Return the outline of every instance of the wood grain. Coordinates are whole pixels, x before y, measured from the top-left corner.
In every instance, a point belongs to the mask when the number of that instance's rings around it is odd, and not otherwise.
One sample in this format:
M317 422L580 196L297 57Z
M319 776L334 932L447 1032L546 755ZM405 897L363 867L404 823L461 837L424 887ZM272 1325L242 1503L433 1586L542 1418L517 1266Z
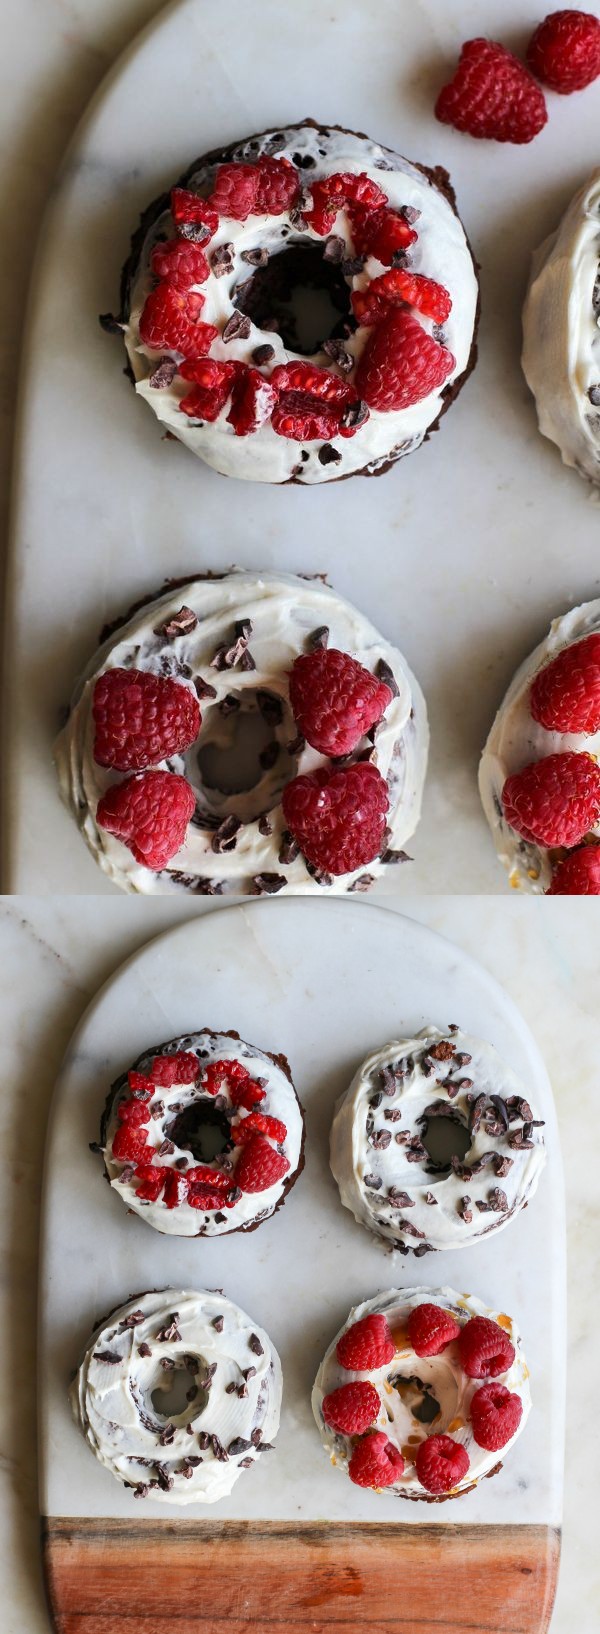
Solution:
M210 1521L131 1521L61 1518L42 1521L45 1575L53 1624L58 1634L251 1634L357 1634L357 1625L368 1634L546 1634L554 1601L560 1552L560 1533L544 1525L501 1526L251 1523L221 1523Z

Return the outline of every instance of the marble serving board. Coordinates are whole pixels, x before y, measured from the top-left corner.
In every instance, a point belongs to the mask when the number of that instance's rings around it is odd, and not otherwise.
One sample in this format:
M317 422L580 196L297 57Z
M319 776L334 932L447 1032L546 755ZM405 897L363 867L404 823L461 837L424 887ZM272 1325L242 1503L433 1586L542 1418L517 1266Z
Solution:
M8 889L44 893L112 892L60 804L51 763L51 743L77 674L95 645L100 626L168 576L229 565L323 572L402 648L425 689L432 723L430 777L412 865L389 871L383 889L394 892L506 890L478 802L475 766L495 708L516 665L562 608L599 592L598 515L580 478L562 467L556 450L541 438L519 364L520 312L531 250L552 227L574 188L595 164L600 84L577 98L550 97L551 122L530 148L474 142L434 122L432 104L464 37L487 32L521 48L532 20L522 0L379 0L374 10L362 0L300 0L288 8L279 1L183 0L163 13L118 65L95 99L66 157L43 230L30 304L22 378L9 595L8 718ZM99 330L97 315L116 306L120 268L139 212L202 149L308 115L368 132L422 163L447 165L456 186L461 212L482 266L483 315L478 370L430 443L379 480L357 479L311 490L236 483L212 472L174 442L162 440L159 426L125 381L119 343Z

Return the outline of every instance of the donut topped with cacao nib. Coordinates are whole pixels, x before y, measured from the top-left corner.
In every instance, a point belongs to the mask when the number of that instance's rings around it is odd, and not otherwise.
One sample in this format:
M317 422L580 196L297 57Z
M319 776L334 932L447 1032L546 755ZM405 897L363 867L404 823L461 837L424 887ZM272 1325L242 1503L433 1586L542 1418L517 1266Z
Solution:
M419 446L458 392L475 359L478 288L474 264L446 173L417 166L364 136L308 122L255 137L195 161L178 184L145 211L123 274L121 314L102 322L123 331L134 386L169 432L221 473L254 481L318 483L358 472L372 474Z

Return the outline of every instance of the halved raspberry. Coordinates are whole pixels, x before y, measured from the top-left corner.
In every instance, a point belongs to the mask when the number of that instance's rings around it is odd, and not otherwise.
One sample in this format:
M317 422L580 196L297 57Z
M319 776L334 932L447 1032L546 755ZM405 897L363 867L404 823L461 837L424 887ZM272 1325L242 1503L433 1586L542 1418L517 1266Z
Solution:
M191 286L202 283L208 278L210 270L206 257L200 248L181 239L173 239L154 246L151 256L151 268L156 277L165 280L175 288L184 292L190 290Z
M276 393L272 385L257 369L241 364L234 379L231 407L227 419L233 426L237 436L245 436L254 432L269 419L277 401Z
M520 144L527 143L537 135L547 121L547 110L543 94L526 68L513 54L499 43L476 37L463 45L454 78L440 91L435 107L437 119L475 137Z
M358 255L372 255L384 265L391 265L395 255L409 248L417 239L417 233L402 213L385 207L373 210L350 206L349 212L352 228L354 248Z
M329 439L341 430L344 412L357 399L357 393L352 386L330 371L318 368L308 362L302 361L278 366L272 372L270 383L277 395L277 402L272 415L272 425L277 434L298 441L307 441L319 438Z
M449 1311L429 1302L425 1302L412 1309L407 1326L408 1337L414 1351L419 1357L436 1355L443 1351L460 1333L459 1325Z
M230 395L236 374L236 365L232 362L220 362L214 359L207 358L197 362L183 362L178 371L185 380L192 380L196 383L193 391L180 400L179 409L191 417L201 419L212 423L216 420Z
M507 779L502 790L502 804L506 821L527 840L546 846L575 846L594 826L600 817L600 769L588 753L566 752L549 756L524 768Z
M117 1116L120 1123L139 1128L148 1124L150 1116L149 1106L131 1097L124 1097L117 1106Z
M188 1203L190 1207L207 1212L219 1211L234 1205L228 1193L207 1186L195 1185L190 1185L187 1198Z
M118 1161L134 1160L138 1162L154 1156L154 1148L147 1144L147 1131L145 1127L136 1128L128 1123L122 1123L116 1131L112 1141L112 1157Z
M214 326L198 321L205 300L200 292L182 291L163 280L148 295L140 317L139 326L140 340L150 348L158 351L173 350L187 357L196 358L206 355L214 341L218 338L218 331Z
M197 1057L191 1052L179 1051L171 1054L156 1056L153 1060L151 1066L151 1077L154 1085L165 1087L171 1087L175 1084L187 1084L194 1083L200 1074L200 1065Z
M147 1165L139 1165L136 1169L136 1176L139 1177L141 1183L135 1187L136 1196L143 1200L154 1202L158 1200L164 1187L167 1174L171 1172L164 1168Z
M151 1078L134 1070L130 1070L127 1075L130 1090L140 1099L150 1100L155 1092L155 1087Z
M321 648L297 658L292 667L289 686L291 707L300 732L311 746L328 756L342 756L351 752L366 732L381 719L392 698L392 690L348 654L333 648Z
M243 1149L235 1170L235 1183L243 1192L252 1193L261 1192L271 1187L285 1175L290 1169L289 1161L273 1147L263 1135L255 1134Z
M282 808L285 821L309 863L334 875L352 872L374 860L382 848L389 801L388 785L372 763L363 762L333 771L323 769L294 779L283 789Z
M236 1146L247 1144L253 1133L259 1132L278 1144L282 1143L287 1135L287 1127L282 1121L271 1116L254 1111L250 1111L232 1130L232 1138Z
M349 1463L348 1472L351 1480L360 1486L378 1489L389 1486L401 1478L404 1470L404 1460L401 1453L383 1432L375 1432L364 1436L354 1447Z
M548 730L564 733L594 733L600 730L600 634L593 633L563 649L538 672L532 685L530 699L531 714L536 721Z
M215 1095L224 1088L228 1089L233 1106L243 1106L250 1110L259 1102L265 1098L265 1090L251 1078L249 1073L242 1063L235 1059L210 1062L202 1070L202 1087L209 1095Z
M417 1476L423 1487L428 1491L435 1494L449 1491L463 1480L469 1468L470 1461L465 1448L448 1435L440 1434L429 1437L418 1446L415 1460Z
M514 1437L521 1421L523 1408L519 1396L500 1384L492 1383L484 1386L475 1392L471 1402L471 1420L475 1442L486 1450L499 1451Z
M230 1097L234 1107L242 1107L249 1111L265 1098L265 1090L260 1087L257 1082L248 1076L244 1082L234 1083L229 1086Z
M356 1381L341 1386L324 1397L322 1404L322 1411L325 1422L333 1428L348 1435L361 1434L376 1421L380 1408L380 1400L378 1392L369 1381Z
M527 49L526 58L530 70L546 85L559 94L568 94L586 87L600 75L600 22L597 17L586 12L568 9L550 14L536 29Z
M515 1355L514 1346L505 1331L497 1323L486 1317L476 1316L469 1319L461 1330L458 1342L459 1356L462 1368L469 1378L494 1378L507 1371L512 1365Z
M312 207L303 213L304 222L321 236L331 231L339 210L348 205L361 206L370 211L388 204L388 195L365 174L334 173L311 185Z
M292 209L297 201L300 189L300 183L297 169L289 160L267 156L263 156L257 160L258 181L254 212L273 216L286 212Z
M451 297L445 287L430 278L394 266L390 271L372 280L366 288L355 290L351 297L352 307L359 324L366 325L376 324L389 315L392 306L404 303L438 323L446 322L452 307Z
M231 1175L208 1165L201 1164L186 1170L186 1178L190 1185L203 1187L209 1190L228 1190L232 1183Z
M187 189L177 187L172 189L170 198L171 206L171 215L176 226L183 226L187 225L202 226L206 227L206 243L213 236L219 225L219 215L217 210L205 199Z
M127 844L137 862L155 871L160 871L181 847L196 804L192 788L183 777L164 771L147 771L128 777L122 782L111 786L98 804L96 818L97 824Z
M385 412L404 409L422 400L441 387L455 368L455 358L449 350L437 342L408 311L394 311L378 325L368 339L358 364L355 383L357 395L365 400L371 407Z
M187 1176L170 1167L164 1170L165 1176L164 1204L170 1210L179 1206L187 1200L188 1188Z
M545 894L586 895L600 895L600 844L590 844L575 851L565 858L556 869L553 875L552 882Z
M101 674L94 687L92 708L95 725L94 758L98 764L120 770L141 770L188 748L199 735L201 716L196 694L183 683L136 669L112 668Z
M212 193L209 200L210 205L217 210L219 217L242 221L255 212L260 175L257 165L229 162L220 165L217 170Z
M336 1347L336 1357L341 1366L356 1373L380 1368L390 1362L395 1354L395 1345L387 1320L383 1314L373 1313L357 1321L341 1335Z

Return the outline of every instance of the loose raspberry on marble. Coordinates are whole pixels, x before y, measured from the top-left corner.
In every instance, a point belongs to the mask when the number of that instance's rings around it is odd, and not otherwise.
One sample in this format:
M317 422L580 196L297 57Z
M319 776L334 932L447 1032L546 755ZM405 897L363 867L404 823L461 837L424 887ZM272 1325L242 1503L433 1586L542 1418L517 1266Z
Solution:
M590 844L573 852L560 863L553 874L552 882L546 894L585 895L600 895L600 844Z
M371 1313L355 1323L342 1334L336 1346L336 1357L341 1366L353 1372L361 1372L382 1367L391 1361L395 1354L395 1345L387 1320L383 1314Z
M207 354L212 344L218 337L218 330L212 325L198 321L205 300L201 293L180 290L163 280L147 296L139 322L139 331L141 342L156 351L172 350L190 358L202 357Z
M439 344L408 311L396 310L376 326L368 339L358 364L355 383L356 394L374 408L384 412L400 410L420 401L442 386L455 367L455 357L445 346Z
M481 37L466 41L462 48L458 66L452 79L440 92L435 107L435 115L439 120L475 137L519 144L529 143L548 121L544 95L526 68L512 53L499 43Z
M469 1319L460 1332L458 1343L460 1363L465 1373L472 1378L495 1378L509 1369L514 1361L515 1349L506 1332L488 1317L476 1316Z
M265 1091L250 1075L246 1067L237 1060L223 1060L209 1063L202 1069L202 1087L209 1095L217 1095L224 1087L228 1089L233 1106L244 1106L248 1111L265 1098Z
M124 771L141 770L188 748L198 736L201 724L201 715L195 692L180 682L135 669L113 668L101 674L94 687L92 708L95 725L94 758L98 764Z
M149 1106L134 1098L126 1097L120 1101L117 1107L117 1116L120 1123L139 1128L148 1124L150 1116Z
M355 205L371 211L388 204L388 198L384 191L365 174L334 173L311 184L312 207L302 213L304 222L321 236L332 231L338 211L348 205Z
M172 773L152 770L133 775L109 788L98 804L96 818L98 825L125 843L131 851L136 861L154 871L160 871L177 852L183 843L189 822L195 808L195 797L191 787L184 778Z
M232 1128L232 1137L235 1145L246 1145L254 1133L261 1133L278 1144L282 1143L287 1135L287 1127L282 1121L276 1118L259 1112L252 1111Z
M231 393L236 373L236 366L234 362L221 362L214 359L206 358L198 361L186 361L180 365L179 374L186 380L194 382L194 390L181 399L179 406L180 410L189 416L213 423L224 407Z
M197 246L182 239L172 239L165 242L160 242L155 245L151 254L151 268L156 277L165 280L175 288L183 292L190 290L191 286L206 281L210 271L209 264L202 250Z
M488 1451L499 1451L514 1437L521 1421L523 1408L519 1396L500 1384L490 1383L476 1391L471 1402L471 1420L475 1442Z
M372 255L383 264L391 266L396 255L405 251L417 240L418 234L402 213L383 206L372 211L360 206L350 206L349 210L354 248L358 255Z
M140 1164L136 1169L136 1175L140 1182L135 1188L136 1196L142 1200L153 1202L157 1202L164 1188L167 1175L172 1171L159 1167Z
M371 1383L366 1381L356 1381L341 1386L324 1397L322 1404L323 1417L329 1426L347 1435L362 1434L376 1421L380 1408L380 1399L377 1391Z
M300 182L297 169L288 159L262 156L257 160L258 180L255 208L256 213L261 213L272 216L284 213L294 208L300 192Z
M600 730L600 634L593 633L566 647L542 667L533 681L530 697L530 707L533 718L547 730L565 733L594 733Z
M241 364L234 378L231 407L226 419L232 425L237 436L246 436L256 431L269 419L277 401L276 392L271 383L257 369Z
M459 1325L449 1311L429 1302L425 1302L412 1309L407 1326L408 1337L414 1351L419 1357L436 1355L442 1352L460 1333Z
M351 296L353 311L360 325L375 325L389 315L392 306L404 303L440 324L446 321L452 308L451 298L447 290L433 279L394 266L390 271L372 280L365 289L356 289Z
M377 769L368 761L333 771L323 769L294 779L283 789L282 808L285 822L309 863L334 875L348 874L374 860L380 854L384 840L386 816L389 806L389 792L387 784Z
M437 1494L449 1491L463 1480L469 1468L470 1461L465 1448L451 1437L443 1434L429 1436L418 1447L415 1460L417 1477L425 1489L433 1494Z
M178 1051L171 1054L158 1056L153 1059L150 1070L153 1084L162 1087L171 1087L175 1084L190 1084L196 1081L200 1073L200 1065L197 1057L191 1052Z
M206 228L206 236L203 242L207 242L214 235L219 225L219 215L217 210L205 199L187 189L177 187L171 190L170 202L172 218L176 227L191 225Z
M352 386L330 371L318 368L307 361L300 361L276 366L270 377L270 383L278 398L272 416L272 425L277 434L298 441L308 441L320 438L329 439L343 432L344 411L356 402L357 393Z
M291 670L289 688L291 706L298 729L309 744L325 755L337 757L350 753L369 729L380 721L392 698L391 689L345 652L332 648L318 648L314 652L297 657Z
M261 1192L271 1187L289 1171L290 1165L288 1160L274 1148L262 1134L254 1134L248 1144L244 1146L235 1169L235 1185L248 1194Z
M188 1185L187 1176L169 1167L164 1170L165 1176L164 1202L167 1209L171 1210L186 1202L188 1193Z
M550 14L536 29L527 48L526 59L531 72L544 84L559 94L568 94L586 87L600 75L600 22L596 16L586 12L568 9Z
M145 1127L136 1128L133 1124L121 1123L114 1135L112 1142L112 1157L118 1161L137 1161L150 1160L154 1155L154 1148L147 1143L147 1131Z
M502 804L506 820L525 840L545 846L575 846L600 819L600 769L588 753L565 752L549 756L524 768L507 779L502 790Z
M351 1480L360 1486L378 1489L389 1486L401 1478L404 1470L404 1459L399 1451L383 1432L376 1432L364 1436L354 1447L348 1466L348 1472Z

